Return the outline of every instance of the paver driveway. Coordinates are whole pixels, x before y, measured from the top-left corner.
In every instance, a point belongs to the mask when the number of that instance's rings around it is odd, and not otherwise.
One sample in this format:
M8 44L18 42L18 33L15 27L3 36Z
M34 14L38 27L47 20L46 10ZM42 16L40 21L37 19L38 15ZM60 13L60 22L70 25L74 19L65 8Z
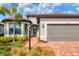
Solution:
M48 42L47 44L48 46L49 44L50 48L51 46L56 55L61 56L79 56L79 42L70 42L64 41L66 42Z
M53 41L55 42L51 41L47 42L48 43L43 42L39 42L39 40L35 37L33 38L32 39L31 44L32 42L32 47L33 47L37 45L44 47L51 47L54 52L57 56L79 56L79 42L75 41L71 41L73 42L69 41L57 41L59 42L55 41L57 42ZM28 47L28 41L25 46L23 47Z

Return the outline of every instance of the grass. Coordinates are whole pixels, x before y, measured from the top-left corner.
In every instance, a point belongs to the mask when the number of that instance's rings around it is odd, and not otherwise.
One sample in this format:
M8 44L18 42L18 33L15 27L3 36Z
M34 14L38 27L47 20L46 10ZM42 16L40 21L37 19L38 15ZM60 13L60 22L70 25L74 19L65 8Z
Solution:
M15 48L17 47L12 48L10 52L12 56L55 56L55 54L51 48L47 47L43 47L35 46L37 47L33 47L31 50L23 48Z
M30 50L27 48L23 48L22 46L27 42L21 41L15 41L17 42L12 43L14 42L1 43L0 41L0 56L55 56L55 54L51 48L49 47L44 47L35 45L37 46L35 46ZM44 43L44 42L43 41L43 43Z
M11 42L13 41L13 37L9 36L0 36L0 56L10 56L11 54L10 55L10 50L13 48L21 48L24 43L24 42L28 40L28 37L26 36L16 36L15 38L15 42Z
M11 42L9 43L7 43L3 44L5 43L0 43L0 56L55 56L55 54L51 48L50 47L46 47L34 46L30 51L27 47L27 49L22 47L23 44L24 46L24 42L13 42L15 43Z
M0 43L0 56L10 56L11 54L10 55L10 50L15 47L17 48L21 48L22 44L25 44L22 42L13 42L15 43L11 42L9 43Z
M32 51L28 51L27 56L56 56L52 49L49 47L43 47L38 46L34 47L30 50Z

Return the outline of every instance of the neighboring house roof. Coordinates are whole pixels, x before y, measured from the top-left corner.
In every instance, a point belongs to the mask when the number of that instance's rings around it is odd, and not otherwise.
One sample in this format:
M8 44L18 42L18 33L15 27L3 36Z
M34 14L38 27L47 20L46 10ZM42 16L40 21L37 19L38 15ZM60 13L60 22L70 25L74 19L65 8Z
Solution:
M0 22L0 25L4 26L4 23Z
M5 22L10 22L11 21L12 23L14 19L12 18L6 18L2 20L3 24ZM27 22L31 23L31 21L26 19L21 19L21 22Z
M79 18L79 14L71 14L59 13L54 14L56 13L48 13L46 14L28 14L27 17L31 17L44 18Z

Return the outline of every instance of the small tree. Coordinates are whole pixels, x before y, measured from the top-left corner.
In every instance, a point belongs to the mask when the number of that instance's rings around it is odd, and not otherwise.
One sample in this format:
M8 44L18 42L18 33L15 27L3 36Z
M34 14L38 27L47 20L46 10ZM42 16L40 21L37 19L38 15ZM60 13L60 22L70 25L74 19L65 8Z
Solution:
M15 42L15 22L19 22L22 18L22 14L18 13L17 14L17 9L14 5L12 9L10 9L4 6L3 5L0 9L0 14L3 14L5 17L7 15L15 17L13 19L13 34L14 38L13 36L13 42Z

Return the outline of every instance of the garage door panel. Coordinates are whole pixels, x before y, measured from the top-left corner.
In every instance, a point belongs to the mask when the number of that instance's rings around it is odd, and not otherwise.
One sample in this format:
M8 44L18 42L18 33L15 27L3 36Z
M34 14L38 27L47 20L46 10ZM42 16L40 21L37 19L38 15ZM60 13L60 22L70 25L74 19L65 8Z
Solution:
M58 40L58 41L61 40L79 40L79 25L68 25L64 24L58 25L54 24L56 25L51 24L49 25L47 25L47 37L48 41L49 41L53 40L51 41Z

